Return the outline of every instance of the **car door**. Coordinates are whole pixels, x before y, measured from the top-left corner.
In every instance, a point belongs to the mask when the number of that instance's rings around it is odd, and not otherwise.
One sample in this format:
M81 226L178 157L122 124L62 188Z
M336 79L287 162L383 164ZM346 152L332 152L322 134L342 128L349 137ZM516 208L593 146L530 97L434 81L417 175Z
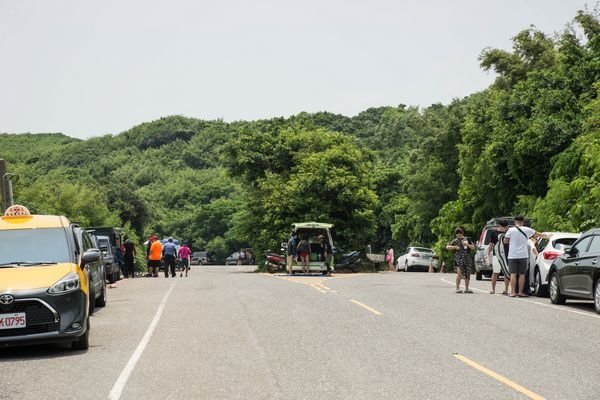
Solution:
M593 298L594 281L595 273L597 271L600 253L600 236L596 235L593 235L589 246L586 253L580 260L576 273L577 284L581 291L582 295L589 298Z
M581 272L580 264L585 260L588 248L594 235L588 235L581 238L575 243L567 257L563 258L563 268L559 269L559 275L561 290L564 294L577 297L587 297L583 278Z

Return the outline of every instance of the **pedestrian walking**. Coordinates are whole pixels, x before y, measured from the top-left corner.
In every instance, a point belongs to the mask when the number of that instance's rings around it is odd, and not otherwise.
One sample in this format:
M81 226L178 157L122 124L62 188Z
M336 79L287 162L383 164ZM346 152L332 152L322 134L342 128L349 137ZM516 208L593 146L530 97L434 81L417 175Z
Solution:
M500 221L498 227L493 231L491 233L490 239L485 251L485 260L487 264L492 266L492 277L490 294L495 294L495 291L498 277L502 270L500 262L499 255L496 251L496 246L499 241L499 236L508 230L508 225L507 221ZM508 294L509 280L509 276L505 275L504 280L505 289L501 294ZM505 247L505 255L508 251Z
M166 244L163 247L163 261L165 277L168 278L169 276L169 271L171 272L171 276L174 277L176 276L176 270L175 272L177 253L177 248L172 237L169 237Z
M157 236L152 236L149 242L148 257L148 262L149 276L154 277L158 277L158 273L161 265L162 259L162 245L159 240Z
M460 288L461 279L464 279L465 288L464 293L474 293L469 288L471 269L471 263L472 259L470 251L474 250L475 248L474 244L468 238L464 237L464 231L460 228L455 228L455 239L450 242L446 247L446 250L455 251L455 267L457 272L456 281L456 293L463 293L463 292Z
M180 263L179 262L180 268L180 277L184 276L183 275L184 270L185 272L185 276L188 277L188 272L190 268L190 259L191 251L188 246L186 241L184 242L180 248L178 252L178 256Z
M135 245L128 237L125 237L125 240L123 244L124 250L124 263L125 261L124 277L127 278L130 276L133 278L135 277L135 258L136 254Z

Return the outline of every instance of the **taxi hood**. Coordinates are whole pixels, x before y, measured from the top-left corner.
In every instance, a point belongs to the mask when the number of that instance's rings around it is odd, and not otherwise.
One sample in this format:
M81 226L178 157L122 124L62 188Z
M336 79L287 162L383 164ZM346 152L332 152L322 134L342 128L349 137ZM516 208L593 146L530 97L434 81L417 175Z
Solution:
M0 292L10 290L12 291L48 288L58 281L70 272L77 272L78 266L72 263L60 263L58 264L27 266L19 266L0 268Z

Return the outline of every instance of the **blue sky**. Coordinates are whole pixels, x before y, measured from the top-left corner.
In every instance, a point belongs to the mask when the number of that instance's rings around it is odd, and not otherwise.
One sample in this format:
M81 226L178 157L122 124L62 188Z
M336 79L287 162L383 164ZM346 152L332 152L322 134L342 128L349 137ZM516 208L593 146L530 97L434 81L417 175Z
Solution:
M140 123L175 114L204 119L247 120L287 116L301 112L327 111L352 116L369 107L404 104L424 107L437 102L446 103L487 87L495 76L480 70L477 58L485 47L511 49L510 38L531 25L551 34L562 30L587 2L575 0L482 0L478 1L406 0L316 0L296 1L279 0L233 1L174 0L149 2L140 0L103 1L41 0L20 1L0 0L0 133L59 132L81 138L122 132Z

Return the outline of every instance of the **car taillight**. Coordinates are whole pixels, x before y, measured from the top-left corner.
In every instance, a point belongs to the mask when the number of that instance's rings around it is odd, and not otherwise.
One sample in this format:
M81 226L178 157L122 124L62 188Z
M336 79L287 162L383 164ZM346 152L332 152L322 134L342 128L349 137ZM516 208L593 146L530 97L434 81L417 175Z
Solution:
M557 251L544 251L542 254L544 259L547 260L552 260L558 257L564 253Z
M410 256L413 257L420 257L418 253L411 253Z

